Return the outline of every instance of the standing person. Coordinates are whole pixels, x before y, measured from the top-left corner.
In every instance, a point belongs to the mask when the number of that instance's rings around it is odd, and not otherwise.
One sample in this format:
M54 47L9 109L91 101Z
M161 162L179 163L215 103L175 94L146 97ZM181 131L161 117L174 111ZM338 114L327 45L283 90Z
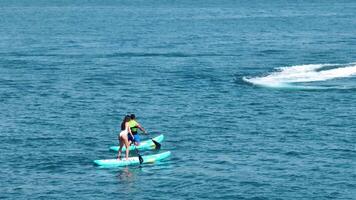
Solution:
M132 142L134 142L136 146L139 145L140 141L140 137L137 131L138 131L139 128L144 134L148 134L147 133L143 127L138 123L134 114L132 114L130 115L131 121L130 119L129 124L133 137L129 136L129 140Z
M126 159L128 159L129 153L129 148L130 144L128 139L130 134L131 137L135 137L132 134L129 124L129 122L131 119L129 115L126 115L121 124L121 131L118 136L119 142L120 147L119 147L117 159L121 160L121 153L123 145L125 145L126 149Z

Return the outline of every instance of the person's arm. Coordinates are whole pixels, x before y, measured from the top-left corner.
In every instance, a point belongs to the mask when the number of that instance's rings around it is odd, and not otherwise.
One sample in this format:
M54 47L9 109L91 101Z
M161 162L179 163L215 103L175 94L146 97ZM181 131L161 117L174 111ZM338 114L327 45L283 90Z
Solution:
M137 126L144 134L148 134L147 133L143 127L138 123L137 122Z
M129 133L132 137L133 138L134 138L133 133L132 135L131 129L128 122L125 123L125 128L127 128Z

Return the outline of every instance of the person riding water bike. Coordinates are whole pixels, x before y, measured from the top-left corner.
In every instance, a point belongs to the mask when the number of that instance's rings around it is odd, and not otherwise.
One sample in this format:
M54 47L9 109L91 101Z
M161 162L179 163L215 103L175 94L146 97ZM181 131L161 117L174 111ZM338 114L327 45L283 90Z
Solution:
M134 143L137 147L138 144L139 146L140 140L141 142L140 137L138 133L138 129L140 129L144 134L148 134L147 133L143 127L137 122L136 118L137 117L133 114L130 115L131 120L128 123L133 136L133 138L131 135L127 135L130 137L128 137L129 141L134 142Z

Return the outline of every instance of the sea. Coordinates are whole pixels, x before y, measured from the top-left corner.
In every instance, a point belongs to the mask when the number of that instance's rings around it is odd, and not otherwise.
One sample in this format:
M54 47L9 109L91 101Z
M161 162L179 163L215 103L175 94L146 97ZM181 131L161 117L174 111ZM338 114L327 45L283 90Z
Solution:
M315 200L332 199L353 200L356 195L356 2L352 0L193 0L50 0L0 0L0 199L212 199L273 200L298 199ZM150 135L140 135L143 141L161 134L165 136L161 150L141 151L142 156L168 151L172 153L169 158L155 163L104 169L94 165L94 159L115 159L117 153L109 150L109 146L118 145L117 137L123 116L133 113Z

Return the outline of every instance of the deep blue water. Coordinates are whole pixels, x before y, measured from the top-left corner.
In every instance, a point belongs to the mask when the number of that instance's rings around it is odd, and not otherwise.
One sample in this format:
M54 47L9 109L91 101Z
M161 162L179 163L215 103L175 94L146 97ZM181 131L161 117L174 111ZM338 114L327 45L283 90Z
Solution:
M356 65L356 2L352 1L175 1L171 0L147 1L57 1L5 0L0 2L0 160L0 198L17 199L206 199L355 199L356 169ZM115 169L100 169L92 164L95 159L115 158L116 154L108 150L109 146L117 144L117 135L122 116L133 112L138 116L138 120L153 135L164 133L166 138L162 145L163 149L172 151L172 158L156 164ZM157 152L141 152L148 155Z

